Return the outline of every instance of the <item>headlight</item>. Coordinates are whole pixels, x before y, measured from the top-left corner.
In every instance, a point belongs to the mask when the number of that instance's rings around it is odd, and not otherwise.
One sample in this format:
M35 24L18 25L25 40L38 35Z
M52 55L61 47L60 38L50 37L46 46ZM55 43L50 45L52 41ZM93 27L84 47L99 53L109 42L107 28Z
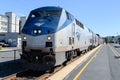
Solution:
M41 33L41 30L38 30L38 33Z
M26 40L27 38L28 37L24 36L23 39Z
M37 32L37 30L32 31L36 34Z
M48 36L47 39L50 40L51 40L51 36Z
M41 33L41 30L34 30L33 33L36 34Z

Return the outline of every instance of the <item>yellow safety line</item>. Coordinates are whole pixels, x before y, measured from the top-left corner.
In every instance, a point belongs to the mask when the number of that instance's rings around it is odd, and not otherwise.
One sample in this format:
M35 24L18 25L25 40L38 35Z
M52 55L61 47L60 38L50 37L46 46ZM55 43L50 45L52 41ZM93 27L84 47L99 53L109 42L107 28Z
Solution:
M92 61L96 55L99 51L100 51L101 47L92 57L84 66L79 72L73 79L73 80L77 80L78 78L83 72Z
M115 55L115 56L119 57L120 55L118 52L109 45L109 46Z

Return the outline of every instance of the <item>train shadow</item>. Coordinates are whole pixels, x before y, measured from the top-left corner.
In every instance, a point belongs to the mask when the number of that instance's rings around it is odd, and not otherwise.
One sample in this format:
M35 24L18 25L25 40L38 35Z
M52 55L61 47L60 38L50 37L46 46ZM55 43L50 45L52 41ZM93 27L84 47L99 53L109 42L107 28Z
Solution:
M20 60L14 60L16 61L13 60L11 61L9 61L0 63L0 78L2 78L10 75L20 71L23 69L21 66Z

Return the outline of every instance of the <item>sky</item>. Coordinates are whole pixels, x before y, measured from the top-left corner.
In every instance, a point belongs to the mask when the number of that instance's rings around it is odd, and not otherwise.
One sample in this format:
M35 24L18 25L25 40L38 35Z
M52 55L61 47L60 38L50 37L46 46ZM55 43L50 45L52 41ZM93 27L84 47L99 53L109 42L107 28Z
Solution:
M13 12L15 13L17 17L24 16L28 16L30 11L34 9L39 8L45 6L59 6L63 8L73 15L76 18L81 22L87 27L91 29L94 33L98 34L103 37L109 36L113 36L120 35L120 0L0 0L0 14L5 14L5 12Z

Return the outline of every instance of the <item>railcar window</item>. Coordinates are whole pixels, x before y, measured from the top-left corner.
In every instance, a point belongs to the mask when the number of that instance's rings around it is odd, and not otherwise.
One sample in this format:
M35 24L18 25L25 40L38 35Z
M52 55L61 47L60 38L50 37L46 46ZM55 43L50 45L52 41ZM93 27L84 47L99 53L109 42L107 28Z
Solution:
M70 19L69 13L67 12L66 11L67 19Z
M74 38L70 37L69 38L69 45L75 44L74 43Z
M72 20L72 15L70 13L66 12L67 18L67 19Z
M73 38L69 37L69 45L72 45L72 39Z
M76 19L76 24L82 28L83 30L84 28L83 24Z
M46 16L60 16L61 12L60 10L49 10L51 11L46 11L45 17Z

